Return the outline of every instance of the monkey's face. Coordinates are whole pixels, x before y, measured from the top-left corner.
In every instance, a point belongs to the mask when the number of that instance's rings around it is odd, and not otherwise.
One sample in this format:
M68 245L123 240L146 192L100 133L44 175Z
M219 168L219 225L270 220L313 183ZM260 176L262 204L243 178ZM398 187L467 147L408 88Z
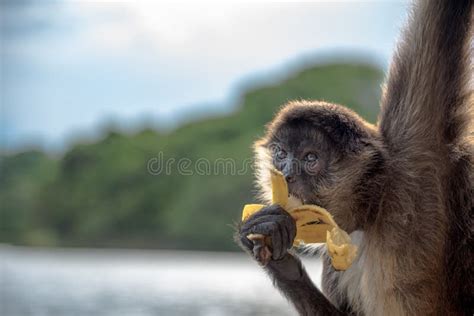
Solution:
M336 153L324 133L306 124L285 124L273 132L266 147L271 155L272 165L283 173L287 181L290 194L298 198L304 203L318 203L318 187L323 183L327 181L328 175L328 168Z
M351 206L357 198L357 185L366 174L367 166L373 159L374 153L379 152L375 147L375 135L372 128L353 112L338 105L323 102L295 101L284 106L274 119L267 127L267 131L264 138L256 142L256 173L261 192L261 199L271 203L272 197L270 175L269 168L276 168L284 174L287 180L290 194L296 197L305 204L314 204L319 205L329 210L341 227L347 231L351 229Z

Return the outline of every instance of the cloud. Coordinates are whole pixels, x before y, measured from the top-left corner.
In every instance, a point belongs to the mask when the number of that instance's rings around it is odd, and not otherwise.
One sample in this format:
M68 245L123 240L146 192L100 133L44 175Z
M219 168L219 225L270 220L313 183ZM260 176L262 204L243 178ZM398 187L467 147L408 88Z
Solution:
M3 110L11 128L8 138L18 145L31 136L41 137L48 146L63 146L68 134L77 129L91 131L106 117L115 117L125 122L135 120L145 115L161 122L168 120L179 121L186 111L202 104L220 104L223 110L232 103L227 101L233 95L235 87L249 75L281 69L290 62L308 54L343 51L364 52L376 58L376 62L386 63L394 46L395 38L405 12L405 4L372 2L262 3L198 3L192 4L132 1L75 1L49 2L40 4L30 4L2 11L2 19L9 27L2 29L1 59L4 82L2 86Z

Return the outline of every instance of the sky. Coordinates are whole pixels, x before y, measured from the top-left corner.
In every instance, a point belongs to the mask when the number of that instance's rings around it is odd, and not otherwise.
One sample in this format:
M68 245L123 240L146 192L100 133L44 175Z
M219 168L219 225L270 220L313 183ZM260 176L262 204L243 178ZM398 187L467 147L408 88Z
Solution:
M200 115L227 113L233 109L244 86L255 78L268 79L276 78L297 67L304 61L321 62L335 58L354 58L371 62L382 67L387 67L400 29L404 22L408 5L406 1L357 1L273 2L269 1L235 2L208 2L96 1L77 0L63 1L44 0L28 1L0 0L1 43L0 48L0 148L11 152L35 145L50 151L63 150L78 139L99 137L105 126L117 126L126 131L136 130L145 124L158 129L169 129Z

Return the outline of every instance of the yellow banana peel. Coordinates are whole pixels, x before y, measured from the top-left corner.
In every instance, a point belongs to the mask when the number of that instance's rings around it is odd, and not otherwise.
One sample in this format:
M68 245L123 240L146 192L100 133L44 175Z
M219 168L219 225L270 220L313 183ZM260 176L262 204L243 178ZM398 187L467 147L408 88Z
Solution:
M294 245L297 246L302 243L326 243L333 267L337 270L345 270L350 267L357 254L357 247L351 243L351 238L346 232L339 228L329 212L319 206L313 205L302 205L294 207L288 207L288 199L289 195L287 183L283 175L278 170L271 170L272 196L272 203L280 205L284 209L292 216L296 223L297 229ZM242 221L246 221L248 217L262 209L266 205L258 204L248 204L244 206L242 214ZM268 242L268 239L258 234L252 234L252 240L259 240L262 242Z
M350 236L344 231L338 227L334 227L331 231L327 231L327 248L331 258L331 262L333 266L336 270L346 270L352 263L356 256L357 252L357 247L351 243Z

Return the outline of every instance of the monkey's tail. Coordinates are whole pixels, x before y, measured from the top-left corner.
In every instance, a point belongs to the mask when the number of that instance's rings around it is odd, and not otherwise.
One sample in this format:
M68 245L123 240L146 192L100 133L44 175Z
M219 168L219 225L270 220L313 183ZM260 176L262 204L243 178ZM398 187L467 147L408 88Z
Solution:
M389 150L394 153L399 152L406 156L408 150L420 149L433 150L445 150L446 145L456 144L469 135L472 125L473 100L472 95L472 60L470 54L472 50L472 20L474 0L422 0L415 3L408 24L403 33L392 61L383 97L379 128Z
M447 292L448 298L452 303L466 315L474 315L474 141L471 145L471 150L466 150L465 156L460 158L454 168L449 183L449 193L450 197L449 202L450 213L448 214L450 226L448 232L448 241L446 244L446 250L445 263L446 271L445 275L448 286Z
M421 165L426 167L438 179L426 178L432 181L432 187L423 195L441 199L440 203L446 202L446 206L449 210L447 215L449 224L446 254L446 282L448 286L447 297L452 308L463 310L467 314L474 315L474 218L473 200L474 196L474 151L466 148L472 146L474 121L473 116L474 107L473 78L473 0L420 0L413 7L408 24L403 33L392 61L381 104L382 108L378 126L390 155L403 163L403 167L409 170L412 177L423 177ZM438 186L441 182L446 196L440 198Z

